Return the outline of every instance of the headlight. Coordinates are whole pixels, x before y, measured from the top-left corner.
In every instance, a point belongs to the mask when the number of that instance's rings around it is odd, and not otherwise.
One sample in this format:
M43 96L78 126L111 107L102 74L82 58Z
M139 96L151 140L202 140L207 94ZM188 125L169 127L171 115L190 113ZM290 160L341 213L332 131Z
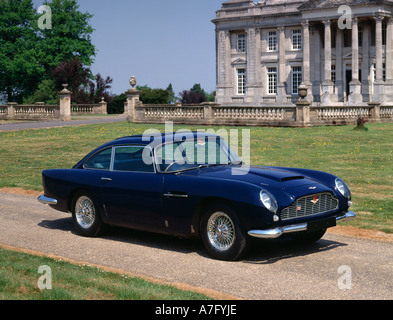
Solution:
M270 211L274 213L276 213L278 209L277 201L276 200L273 195L266 191L267 190L262 190L260 193L260 199L263 205Z
M335 181L336 187L339 192L345 197L349 199L351 197L351 193L349 188L345 183L345 182L338 178Z

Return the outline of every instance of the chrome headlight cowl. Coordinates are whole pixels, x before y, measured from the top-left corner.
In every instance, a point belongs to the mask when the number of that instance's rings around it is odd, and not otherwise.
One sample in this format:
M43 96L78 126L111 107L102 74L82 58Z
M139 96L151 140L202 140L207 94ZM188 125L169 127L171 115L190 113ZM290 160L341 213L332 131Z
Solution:
M278 209L278 205L276 200L272 194L265 190L261 190L260 195L260 199L265 208L274 213L276 213Z
M340 194L349 199L351 198L351 193L349 188L344 181L338 178L335 181L336 188L340 193Z

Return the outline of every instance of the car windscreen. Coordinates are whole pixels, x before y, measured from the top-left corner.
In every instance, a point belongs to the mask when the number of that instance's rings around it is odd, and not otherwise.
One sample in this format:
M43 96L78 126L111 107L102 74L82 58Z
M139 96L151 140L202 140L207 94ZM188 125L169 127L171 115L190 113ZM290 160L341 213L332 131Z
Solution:
M217 165L226 165L230 163L240 163L241 161L235 153L230 148L224 140L218 137L207 136L209 137L199 137L196 139L188 139L181 141L167 143L156 147L155 153L156 157L157 169L160 172L171 172L194 169L204 166Z

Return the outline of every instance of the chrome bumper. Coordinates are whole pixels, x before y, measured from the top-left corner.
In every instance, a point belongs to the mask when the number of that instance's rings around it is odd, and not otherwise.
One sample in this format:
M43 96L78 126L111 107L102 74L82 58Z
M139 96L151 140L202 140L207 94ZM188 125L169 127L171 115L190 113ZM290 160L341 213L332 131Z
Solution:
M46 195L41 195L37 200L43 204L52 205L57 205L58 201L55 199L44 196Z
M272 239L277 238L284 234L296 232L307 231L308 226L306 222L301 224L289 225L287 226L264 230L252 230L248 232L248 235L252 237L266 239ZM352 212L348 212L344 215L336 218L336 221L339 222L349 221L355 219L356 215Z

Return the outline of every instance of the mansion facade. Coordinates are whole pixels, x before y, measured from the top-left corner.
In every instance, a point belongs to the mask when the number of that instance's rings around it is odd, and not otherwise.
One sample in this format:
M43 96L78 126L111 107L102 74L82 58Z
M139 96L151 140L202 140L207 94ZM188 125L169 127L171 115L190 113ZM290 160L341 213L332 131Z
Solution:
M307 99L315 105L328 106L367 105L367 103L393 104L393 0L354 0L350 1L334 0L265 0L257 2L250 0L228 0L222 4L222 8L216 12L216 18L212 21L216 26L216 66L217 72L216 103L223 105L243 105L258 106L272 104L294 104L298 99L298 88L302 83L308 87Z

